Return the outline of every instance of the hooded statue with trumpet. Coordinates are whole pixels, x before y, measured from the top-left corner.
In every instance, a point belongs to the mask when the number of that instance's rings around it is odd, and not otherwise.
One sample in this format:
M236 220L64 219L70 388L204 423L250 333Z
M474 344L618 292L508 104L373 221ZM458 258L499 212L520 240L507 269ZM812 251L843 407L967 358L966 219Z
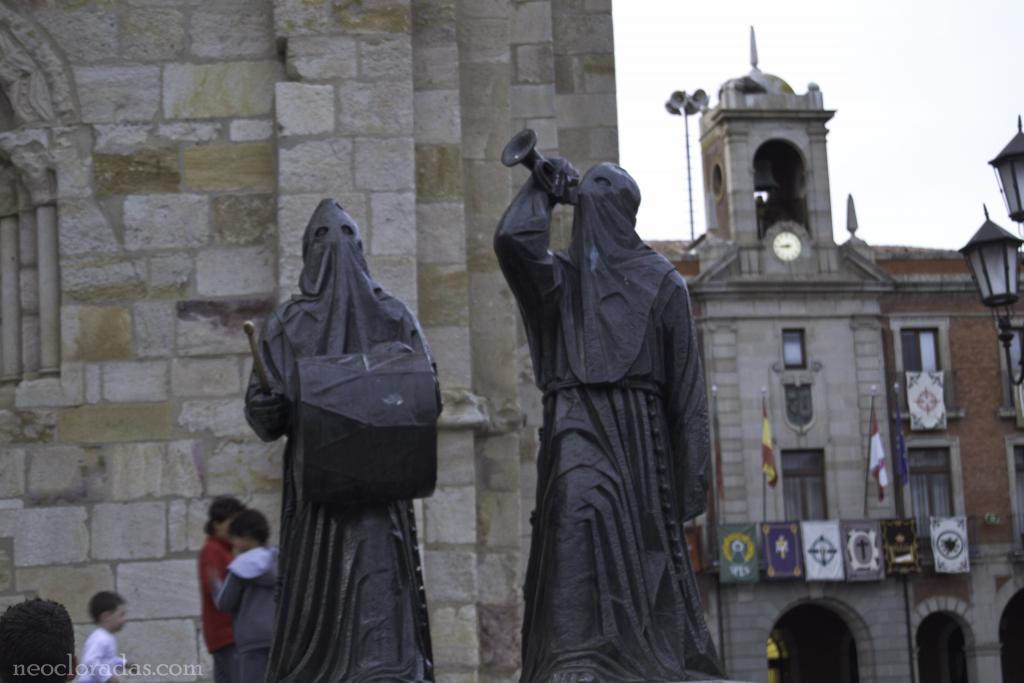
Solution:
M616 164L600 163L583 177L563 158L546 159L535 151L536 137L529 129L512 138L501 160L509 166L524 164L532 173L501 219L493 242L498 260L519 305L529 342L536 381L544 396L536 501L525 590L521 683L613 683L707 679L723 675L704 619L682 526L705 509L710 449L705 391L687 285L669 262L644 244L634 230L641 195L633 178ZM558 202L575 206L571 242L565 252L549 252L549 232L553 209Z

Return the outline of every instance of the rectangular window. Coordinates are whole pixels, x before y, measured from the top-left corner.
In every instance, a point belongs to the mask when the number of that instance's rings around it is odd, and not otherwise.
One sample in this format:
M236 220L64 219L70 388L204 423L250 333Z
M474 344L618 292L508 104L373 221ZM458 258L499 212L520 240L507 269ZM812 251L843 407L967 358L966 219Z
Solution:
M1017 377L1020 373L1020 368L1022 348L1022 330L1018 329L1014 329L1010 349L1010 364L1009 368ZM1008 375L1005 371L1001 373L1001 379L1003 391L1003 406L1008 409L1014 409L1014 404L1013 394L1017 388L1011 385ZM1005 358L1005 351L1001 342L997 342L998 346L998 353L1001 358Z
M930 525L929 517L934 516L942 517L952 515L953 511L949 457L949 448L909 448L908 454L910 473L910 485L913 502L913 512L918 524L919 533L924 537L929 533Z
M931 328L927 329L901 329L901 336L903 371L914 372L928 371L933 372L940 369L938 354L938 329Z
M800 329L782 330L783 344L783 358L785 368L794 369L801 369L807 367L804 341L804 330Z
M815 520L826 519L826 508L824 470L824 453L820 450L803 450L799 451L783 451L781 455L784 491L786 520Z
M1022 343L1022 331L1016 328L1013 332L1013 337L1011 341L1010 352L1010 357L1011 369L1017 372L1020 366L1021 361ZM1002 344L1000 341L1000 349L1002 350Z
M1021 523L1019 527L1022 538L1024 538L1024 446L1014 446L1015 472L1015 481L1017 510L1018 518Z

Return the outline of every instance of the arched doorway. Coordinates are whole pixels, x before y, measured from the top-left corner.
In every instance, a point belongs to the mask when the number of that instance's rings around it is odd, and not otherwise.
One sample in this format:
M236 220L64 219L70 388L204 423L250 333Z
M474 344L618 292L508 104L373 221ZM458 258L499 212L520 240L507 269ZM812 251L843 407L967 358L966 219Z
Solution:
M999 625L999 633L1001 649L1001 660L1003 681L1024 681L1024 591L1019 591L1008 603L1002 613Z
M801 604L787 611L776 623L767 644L768 655L769 679L770 683L817 683L825 681L836 683L860 683L856 642L850 629L840 616L828 608L815 604Z
M918 677L921 682L936 683L968 683L967 664L964 633L958 621L948 613L936 612L925 618L917 629L916 641L918 664Z

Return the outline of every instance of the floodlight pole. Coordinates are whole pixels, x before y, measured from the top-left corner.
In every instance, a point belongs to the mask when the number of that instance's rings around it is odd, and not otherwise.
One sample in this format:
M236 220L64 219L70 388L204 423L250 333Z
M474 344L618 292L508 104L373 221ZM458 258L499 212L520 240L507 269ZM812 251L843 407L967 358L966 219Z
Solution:
M690 145L688 121L690 115L684 114L685 141L686 151L688 196L689 206L689 216L691 239L691 245L695 238L694 216L693 201L691 167Z
M701 88L690 94L680 91L673 92L665 105L666 109L670 114L682 116L684 120L688 193L691 245L695 238L695 231L692 184L692 171L689 132L688 119L689 115L706 110L708 98L706 94Z

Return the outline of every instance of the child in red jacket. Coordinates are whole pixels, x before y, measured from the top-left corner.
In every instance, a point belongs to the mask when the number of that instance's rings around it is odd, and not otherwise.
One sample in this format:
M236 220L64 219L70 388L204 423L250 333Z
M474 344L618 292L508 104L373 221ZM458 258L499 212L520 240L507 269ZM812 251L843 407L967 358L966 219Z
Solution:
M207 539L199 554L198 569L201 597L202 630L206 645L214 660L214 683L242 683L236 680L236 651L232 626L232 614L217 609L215 603L218 588L225 578L228 566L233 559L232 547L227 532L232 520L245 509L244 504L232 497L218 497L210 505L206 527Z

